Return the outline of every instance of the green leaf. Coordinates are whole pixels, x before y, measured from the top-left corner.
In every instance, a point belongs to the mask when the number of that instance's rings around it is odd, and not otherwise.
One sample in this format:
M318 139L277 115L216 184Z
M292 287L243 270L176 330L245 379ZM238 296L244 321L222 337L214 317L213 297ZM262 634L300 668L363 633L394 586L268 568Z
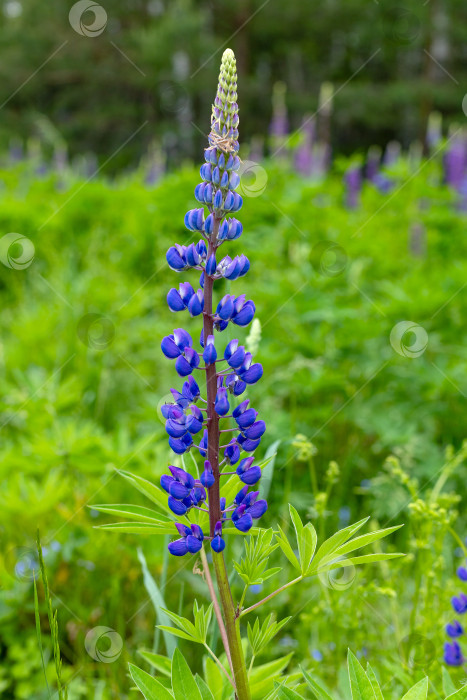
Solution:
M369 680L365 672L360 663L353 653L349 649L348 654L348 668L352 697L353 700L376 700L376 696Z
M165 676L170 677L171 673L171 663L170 659L165 656L146 650L139 650L138 652L142 658L154 668Z
M335 551L349 539L369 520L369 516L337 532L322 544L318 550L315 557L315 565L323 559Z
M360 564L371 563L393 559L405 556L403 553L376 553L356 557L344 558L341 560L337 560L331 561L318 567L319 573L321 573L332 570L351 566L355 566ZM314 565L311 571L314 575L316 567Z
M132 679L145 698L147 700L174 700L173 696L162 684L149 674L136 666L130 663L129 668L130 674Z
M178 615L164 608L164 611L169 618L183 630L188 634L201 643L204 643L204 640L199 638L197 630L195 626L191 621L184 617Z
M167 494L154 484L143 478L130 472L118 470L118 473L137 489L154 503L160 507L162 511L166 512L170 515L172 515L167 502Z
M281 687L278 691L278 695L277 696L278 700L303 700L302 696L297 693L293 689L285 687Z
M426 677L416 684L403 696L402 700L426 700L427 696L428 688L428 677Z
M154 523L147 523L139 522L135 523L127 522L122 522L118 523L112 523L103 525L95 526L96 529L111 531L117 531L123 533L139 534L142 535L155 534L160 535L165 534L176 535L177 531L174 524L166 522Z
M385 537L404 526L399 524L398 526L377 530L367 534L354 538L336 550L336 554L340 556L348 553Z
M290 617L286 618L279 622L273 620L274 615L272 612L260 628L260 626L258 617L252 627L249 622L247 629L248 640L249 640L253 655L255 656L259 655L264 648L285 625L292 618Z
M315 529L311 523L308 523L304 526L298 513L294 507L289 504L289 511L294 526L300 558L300 570L304 576L310 567L316 549L317 541L317 535Z
M224 677L221 671L215 662L210 657L206 656L204 658L204 673L206 681L210 689L214 696L215 700L222 700L224 683Z
M93 505L89 507L93 510L104 513L117 516L121 516L131 520L147 522L164 522L169 523L173 522L172 519L152 509L141 506L129 504L111 504L107 505Z
M299 562L290 544L288 539L285 534L282 530L278 524L279 535L276 534L276 538L277 542L285 555L294 568L301 572L301 567Z
M442 666L442 678L443 692L445 696L457 692L454 684L445 666Z
M273 677L281 673L288 665L294 653L290 653L290 654L275 660L256 667L248 674L251 685L255 684L262 680Z
M319 684L316 680L311 677L312 676L301 667L301 670L310 690L315 694L317 700L333 700L333 699L322 685Z
M173 656L172 663L172 684L175 700L203 700L193 675L185 659L179 649L176 649Z
M446 697L445 700L467 700L467 686L463 686L458 690L451 694Z
M152 576L148 568L144 554L141 549L137 549L137 554L142 568L144 585L149 595L156 614L156 618L159 624L167 625L170 621L169 617L165 612L165 602L162 594L155 580ZM173 639L171 635L164 633L164 639L166 650L168 655L171 656L177 646L177 642Z
M214 700L214 697L205 681L197 674L195 676L195 680L202 697L202 700Z
M199 643L198 640L188 633L180 629L169 626L163 625L157 625L158 629L162 630L163 632L167 632L177 637L188 640L188 641L195 642Z
M366 673L371 684L377 700L384 700L384 699L379 683L373 670L369 663L367 665Z

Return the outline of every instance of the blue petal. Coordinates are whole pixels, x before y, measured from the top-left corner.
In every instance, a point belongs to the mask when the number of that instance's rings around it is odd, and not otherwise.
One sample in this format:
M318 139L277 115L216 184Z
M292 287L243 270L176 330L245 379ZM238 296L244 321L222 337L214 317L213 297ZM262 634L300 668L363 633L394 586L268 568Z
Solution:
M187 554L188 550L186 542L186 538L182 538L169 543L168 548L170 553L175 556L182 556Z
M169 508L177 515L183 515L187 512L187 508L181 501L177 500L171 496L169 496L168 503Z
M179 293L176 289L173 288L168 291L167 297L167 302L169 307L171 311L175 312L184 310L185 306L181 297Z
M179 348L172 337L167 336L162 339L161 344L161 349L163 353L166 357L170 359L174 359L180 356L181 352Z
M211 547L214 551L218 553L222 552L225 548L225 542L220 535L218 535L213 538L211 542Z
M186 268L187 265L185 260L181 256L175 247L171 247L166 254L166 258L168 263L170 267L176 271L180 271Z
M198 539L198 538L191 535L186 537L186 544L188 551L192 554L197 553L202 547L202 541Z

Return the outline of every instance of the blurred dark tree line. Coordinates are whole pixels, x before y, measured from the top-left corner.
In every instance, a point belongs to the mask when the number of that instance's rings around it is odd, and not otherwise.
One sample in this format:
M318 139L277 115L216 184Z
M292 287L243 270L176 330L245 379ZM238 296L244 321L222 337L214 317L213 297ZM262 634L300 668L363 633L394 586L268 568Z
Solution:
M40 135L45 143L64 139L71 155L95 152L102 161L119 149L111 164L119 167L135 162L155 137L172 164L195 153L209 128L210 104L214 94L221 51L228 45L236 51L239 68L239 91L242 140L258 135L267 136L271 119L273 84L282 80L287 86L286 99L290 128L298 128L303 117L317 110L323 80L333 84L332 144L335 152L349 152L396 138L406 145L414 139L424 139L428 115L434 108L444 114L446 123L466 119L461 105L467 88L467 3L463 0L371 0L234 0L102 0L102 7L92 0L75 3L74 20L70 20L71 0L0 0L0 106L0 145L4 151L15 140ZM44 128L44 114L50 127Z

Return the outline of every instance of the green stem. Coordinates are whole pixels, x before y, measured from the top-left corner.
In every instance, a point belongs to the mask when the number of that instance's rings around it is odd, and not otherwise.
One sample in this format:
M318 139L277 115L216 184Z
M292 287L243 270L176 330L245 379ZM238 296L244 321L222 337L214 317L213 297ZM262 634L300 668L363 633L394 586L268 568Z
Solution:
M216 576L229 644L232 664L236 687L236 695L239 700L251 700L251 696L241 640L239 623L234 606L224 559L223 553L213 553L213 559Z
M249 674L252 670L254 663L255 659L255 655L253 653L250 663L248 672Z
M238 606L240 610L244 607L243 606L248 588L248 585L245 585L240 601L239 606Z
M274 597L283 591L299 582L304 578L301 574L300 576L293 580L285 584L281 587L261 600L256 603L250 607L244 610L240 613L239 617L241 617L252 611L261 605Z

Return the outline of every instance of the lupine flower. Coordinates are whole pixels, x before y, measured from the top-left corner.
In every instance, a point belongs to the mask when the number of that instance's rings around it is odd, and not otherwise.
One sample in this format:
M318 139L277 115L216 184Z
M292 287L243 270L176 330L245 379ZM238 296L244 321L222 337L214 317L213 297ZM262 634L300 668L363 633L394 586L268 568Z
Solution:
M454 620L452 623L448 623L446 626L446 633L452 638L456 638L463 635L464 631L462 627L458 621Z
M456 596L452 598L452 605L456 613L463 614L467 611L467 595L460 593L456 598Z
M217 93L212 110L209 144L205 151L205 162L200 169L201 183L195 187L195 198L201 206L189 210L184 217L185 228L202 236L200 242L187 245L176 244L167 251L167 261L172 271L181 272L192 269L200 271L199 289L195 289L189 281L182 281L177 288L170 289L167 295L168 308L174 312L188 311L192 318L203 316L203 327L200 337L201 352L194 348L191 335L181 327L162 339L161 348L164 355L175 362L175 369L180 376L187 377L181 391L171 389L175 403L163 405L162 410L171 449L178 455L196 448L205 462L199 481L181 467L169 466L169 473L161 476L161 485L168 495L168 507L177 515L189 516L192 507L207 511L204 502L212 509L211 500L220 504L217 512L210 512L210 542L214 552L221 553L225 547L222 531L223 523L230 520L239 531L248 532L254 520L260 517L268 510L266 500L257 500L259 492L248 492L249 487L258 483L262 470L254 464L254 453L267 427L247 400L235 405L236 398L262 377L263 369L236 339L230 341L225 348L223 356L214 332L222 333L230 322L243 328L253 320L256 305L243 294L227 294L213 303L212 296L213 285L219 278L234 282L249 272L250 262L244 254L219 256L216 250L227 241L239 239L243 231L242 224L231 215L242 207L242 199L236 190L240 183L239 171L241 162L238 156L238 114L235 57L229 49L223 55ZM197 553L203 545L204 535L199 525L188 525L176 523L180 538L169 544L169 551L176 556ZM218 454L227 465L237 465L236 474L245 485L229 505L219 493L221 480ZM199 386L191 374L198 369L205 372L209 399L202 409L196 404L201 399ZM219 423L224 420L233 421L235 436L226 444L220 444ZM227 362L227 368L218 369L218 362ZM242 458L242 452L251 454Z
M463 657L460 645L455 641L451 642L453 643L446 642L444 646L444 660L446 664L453 666L461 666L464 662L464 657Z
M456 640L452 642L446 642L444 648L444 660L447 665L458 666L464 664L464 659L460 645ZM458 596L454 596L451 601L454 611L458 614L465 614L467 611L467 595L461 592ZM447 635L453 639L461 637L464 633L464 629L458 620L454 620L445 626ZM457 576L462 581L467 581L467 569L464 565L457 569Z
M362 181L361 174L361 170L359 166L351 166L347 171L345 175L346 193L346 204L348 208L353 209L358 208Z
M201 549L204 536L200 527L192 523L191 528L181 523L176 523L176 528L182 536L181 538L173 542L169 543L168 547L171 554L178 556L182 556L188 552L193 554L197 552Z
M314 143L316 126L314 117L308 116L304 118L300 131L301 135L301 142L295 154L295 168L299 174L305 177L309 177L312 173L313 161L313 147Z
M222 522L218 521L215 527L214 534L211 544L212 549L216 552L220 552L224 550L225 546L225 542L222 538Z

